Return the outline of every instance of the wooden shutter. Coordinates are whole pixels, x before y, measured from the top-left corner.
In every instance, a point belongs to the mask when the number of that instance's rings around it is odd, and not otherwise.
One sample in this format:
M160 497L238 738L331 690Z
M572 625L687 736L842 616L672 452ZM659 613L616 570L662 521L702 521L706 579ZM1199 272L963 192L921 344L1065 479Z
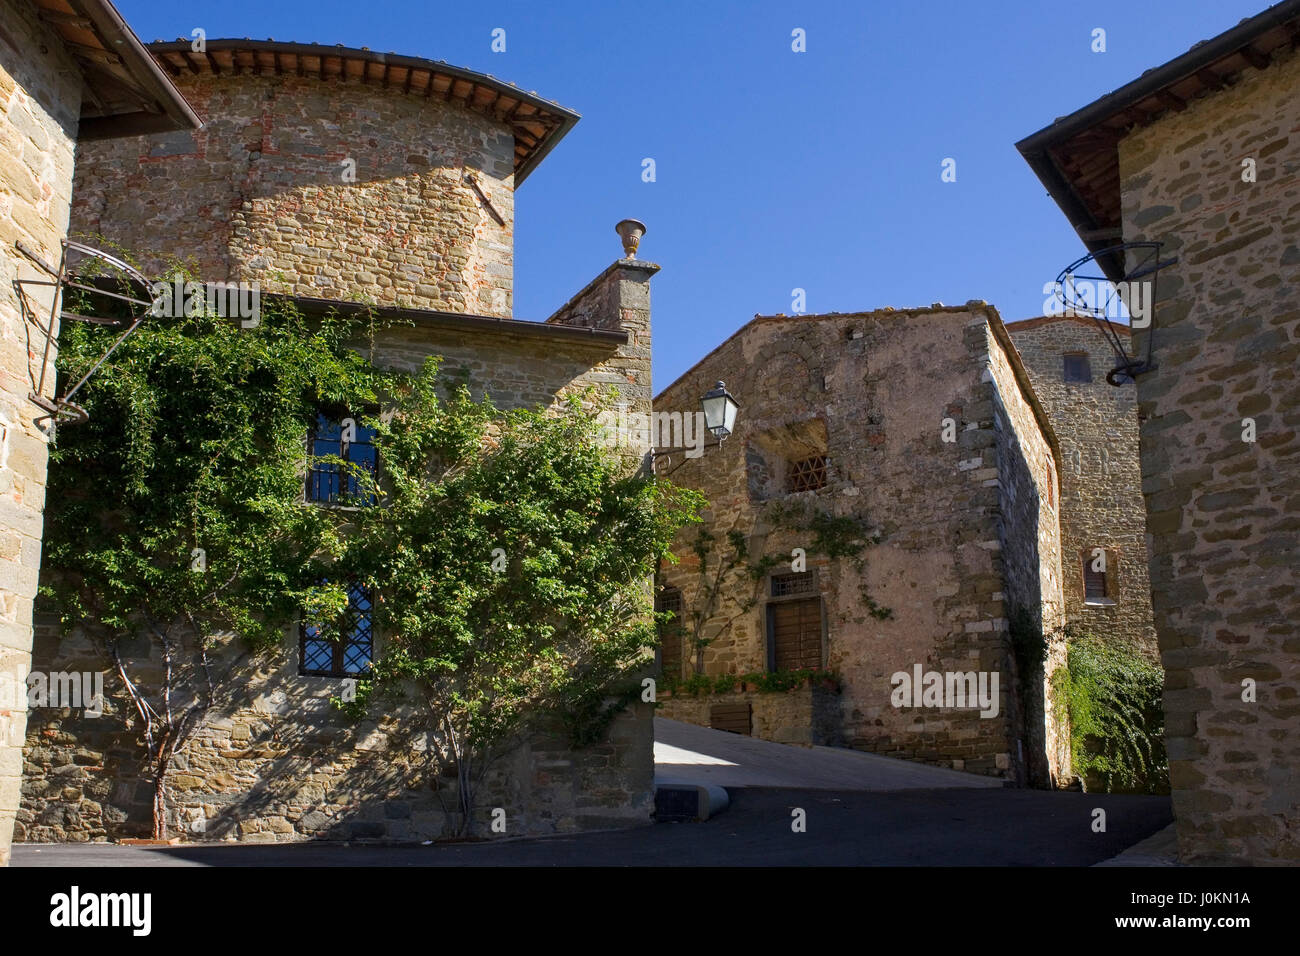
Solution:
M1106 599L1108 595L1107 572L1093 570L1093 559L1090 554L1084 553L1084 574L1085 600L1090 601ZM1109 556L1106 564L1109 568Z
M771 643L770 663L774 670L820 669L822 661L821 647L822 637L821 598L768 603L769 632Z
M715 704L710 707L710 728L746 735L752 735L752 704L748 702L733 704Z

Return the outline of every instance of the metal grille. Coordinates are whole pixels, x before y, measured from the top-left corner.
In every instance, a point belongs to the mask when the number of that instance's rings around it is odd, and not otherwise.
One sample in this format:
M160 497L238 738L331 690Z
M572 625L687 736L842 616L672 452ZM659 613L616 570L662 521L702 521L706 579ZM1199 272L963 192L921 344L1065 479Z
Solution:
M341 637L337 640L327 637L317 627L304 625L301 630L301 657L300 674L313 676L350 677L362 676L369 671L373 653L372 597L368 589L356 582L348 585L348 608L341 626Z
M656 612L670 612L675 615L672 620L658 624L659 649L661 671L665 676L680 677L682 666L682 645L683 629L682 622L683 600L681 591L675 588L663 588L656 597Z
M777 575L773 575L771 579L771 597L783 597L793 595L817 593L816 581L813 572L805 572Z
M1064 362L1063 375L1065 383L1090 383L1092 379L1089 357L1085 354L1079 353L1072 353L1063 355Z
M332 461L326 462L317 460L324 457L338 458L347 463L360 466L373 477L377 477L378 457L374 442L375 431L360 424L355 424L355 439L343 442L342 417L335 419L319 413L316 425L309 436L308 448L311 459L307 475L306 492L307 500L313 502L370 505L375 503L375 494L363 495L360 480L352 469Z
M787 492L795 493L823 488L827 482L827 457L823 455L818 455L790 463L787 476Z

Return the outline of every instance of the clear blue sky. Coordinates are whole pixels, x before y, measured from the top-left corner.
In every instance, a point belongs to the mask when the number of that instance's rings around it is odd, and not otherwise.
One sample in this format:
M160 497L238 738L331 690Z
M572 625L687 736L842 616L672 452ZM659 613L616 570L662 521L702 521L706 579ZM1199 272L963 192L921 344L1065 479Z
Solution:
M808 312L852 311L987 299L1010 321L1042 313L1042 286L1085 249L1012 145L1019 139L1265 8L1269 0L1094 0L1086 4L1047 0L807 2L474 2L247 0L118 0L118 8L143 40L175 39L201 26L210 38L233 36L353 46L439 59L513 82L582 113L580 123L519 189L516 202L515 315L542 320L620 254L613 224L629 216L648 224L640 255L664 267L652 284L655 390L659 391L756 313L791 312L791 289L805 288ZM806 30L807 53L791 52L791 30ZM958 181L942 183L940 163L954 157ZM1105 28L1107 52L1091 52L1092 30ZM492 29L506 29L506 52L491 52ZM642 182L642 159L655 159L657 182Z

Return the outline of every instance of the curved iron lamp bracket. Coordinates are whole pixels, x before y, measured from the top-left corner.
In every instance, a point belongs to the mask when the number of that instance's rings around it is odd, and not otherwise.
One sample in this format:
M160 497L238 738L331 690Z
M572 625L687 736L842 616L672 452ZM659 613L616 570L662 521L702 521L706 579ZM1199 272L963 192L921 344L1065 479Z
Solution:
M1138 374L1153 370L1154 322L1159 271L1178 262L1177 257L1160 260L1161 242L1143 241L1115 245L1089 253L1064 268L1056 277L1055 294L1068 313L1092 317L1115 353L1117 362L1106 377L1109 384L1118 386L1132 382ZM1113 283L1097 263L1097 275L1081 271L1106 258L1126 264L1132 252L1137 260L1119 282ZM1145 358L1130 353L1122 341L1120 329L1149 328ZM1131 318L1127 326L1112 320L1119 318L1117 303L1123 303ZM1099 293L1092 302L1088 294L1092 289L1105 289L1103 302Z
M37 328L44 337L40 373L28 398L47 414L36 417L38 422L48 419L54 424L78 424L89 420L88 412L72 399L86 382L149 315L153 304L151 300L112 291L85 283L71 267L71 258L75 256L100 262L129 283L147 292L150 284L144 275L120 259L96 248L70 240L63 240L60 259L56 269L20 240L16 244L17 250L33 263L49 279L14 279L13 284L26 321ZM45 382L51 354L57 336L56 323L71 320L125 328L108 349L78 381L60 397L52 398L45 397ZM61 310L64 293L69 287L126 302L144 309L129 320L71 313ZM39 309L28 299L27 286L52 290L48 319L42 323Z

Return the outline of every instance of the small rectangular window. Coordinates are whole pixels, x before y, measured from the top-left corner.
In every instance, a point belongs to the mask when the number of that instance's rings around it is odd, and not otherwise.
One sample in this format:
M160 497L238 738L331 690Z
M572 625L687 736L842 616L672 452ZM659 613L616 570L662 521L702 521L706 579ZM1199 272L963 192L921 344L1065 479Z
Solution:
M373 655L372 598L370 591L361 584L353 582L348 585L348 604L337 641L325 635L318 627L304 624L300 627L300 674L310 676L343 677L363 677L368 673Z
M1112 552L1102 551L1100 555L1094 553L1095 549L1084 550L1082 556L1084 592L1084 604L1107 606L1115 604L1114 598L1116 593L1115 580L1115 557Z
M371 505L375 503L375 494L364 494L361 479L349 465L357 465L375 479L378 474L378 454L374 443L375 431L363 425L353 417L342 415L335 417L320 413L308 437L309 464L306 482L306 497L309 502ZM321 461L322 458L335 458L346 464L335 461Z
M1063 356L1064 362L1063 378L1066 383L1090 383L1092 379L1089 357L1086 353L1070 353Z
M682 593L679 589L666 587L660 590L656 598L655 611L660 612L669 612L674 615L673 619L658 624L660 670L663 675L674 678L680 677L682 670L682 649L684 628L682 620L683 604Z
M818 455L789 463L787 471L787 493L793 493L821 489L827 484L827 455Z
M769 669L776 671L805 669L816 670L822 667L822 603L819 597L768 603L766 607L767 615Z
M814 594L818 591L814 571L774 575L771 578L771 586L770 593L772 597L782 597L803 594Z

